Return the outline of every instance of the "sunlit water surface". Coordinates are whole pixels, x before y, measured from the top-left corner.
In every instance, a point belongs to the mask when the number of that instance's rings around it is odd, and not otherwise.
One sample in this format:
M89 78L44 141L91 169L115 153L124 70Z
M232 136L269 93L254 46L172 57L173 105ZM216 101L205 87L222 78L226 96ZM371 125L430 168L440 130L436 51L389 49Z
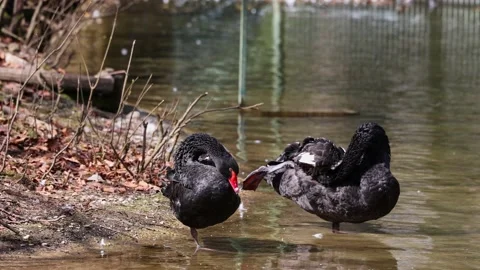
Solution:
M392 171L401 183L401 194L396 208L386 217L361 224L342 224L341 228L349 233L342 235L331 234L330 224L302 210L293 203L278 196L263 183L256 192L241 192L245 211L237 211L227 222L199 231L204 245L224 252L194 251L194 243L190 240L188 229L184 229L185 241L157 243L156 247L140 247L128 252L113 249L102 258L97 250L79 259L12 262L12 266L39 269L100 269L460 269L480 269L480 191L479 187L480 117L479 73L480 47L480 12L476 9L452 9L439 15L429 15L423 10L410 11L407 15L398 14L390 9L353 9L285 8L280 14L268 6L248 14L248 47L247 98L248 105L264 101L263 110L307 111L348 108L359 112L357 116L339 117L277 118L257 117L247 113L241 119L236 112L212 113L194 122L191 129L213 134L236 155L243 176L266 160L276 157L287 143L301 139L308 135L328 137L346 148L356 126L365 121L376 121L386 128L392 147ZM107 64L119 70L126 67L128 56L121 54L130 51L132 41L136 40L131 69L132 77L140 76L134 99L148 75L153 74L153 88L141 105L148 109L164 98L168 103L178 99L182 108L204 91L210 94L200 106L218 107L233 106L237 101L239 14L235 8L192 16L165 16L156 11L156 3L145 3L121 15ZM99 66L111 23L109 19L88 28L83 34L83 52L93 67Z

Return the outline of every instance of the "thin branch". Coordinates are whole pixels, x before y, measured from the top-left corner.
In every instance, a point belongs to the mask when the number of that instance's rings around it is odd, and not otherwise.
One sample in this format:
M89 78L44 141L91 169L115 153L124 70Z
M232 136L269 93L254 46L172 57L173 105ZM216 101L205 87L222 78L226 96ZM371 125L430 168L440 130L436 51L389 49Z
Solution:
M9 30L5 28L3 28L2 27L1 32L23 43L24 41L24 39L18 36Z
M249 106L238 106L240 105L229 107L221 108L217 108L205 110L197 113L191 116L188 120L189 121L197 117L206 113L223 111L234 110L241 110L258 109L259 106L263 105L263 103L259 103Z
M144 129L143 131L143 135L142 152L142 159L140 165L140 170L136 172L138 173L139 171L142 172L144 171L145 156L146 148L146 140L147 132L148 122L144 121L142 122L143 124Z
M154 158L163 147L167 141L175 135L180 130L180 126L186 118L187 116L196 104L204 97L208 95L209 94L205 92L197 97L187 108L182 116L171 131L170 131L168 136L164 136L162 140L158 143L154 149L152 154L147 160L145 164L146 168L151 163Z
M60 51L72 34L93 3L91 2L86 9L67 34L59 46L52 50L39 64L35 66L35 69L28 77L24 82L19 90L16 102L15 111L13 115L10 119L9 128L7 132L6 141L5 154L3 158L1 167L0 168L0 172L4 171L5 166L9 143L9 139L12 127L16 117L18 113L18 109L20 101L23 96L24 90L27 84L31 79L41 68L50 57L57 52Z
M106 50L103 57L99 71L99 74L103 69L104 65L110 48L113 37L116 27L118 12L118 5L117 8L113 22L112 29L107 46ZM96 88L100 80L100 76L98 76L97 80L93 86L91 86L92 89ZM133 45L132 47L132 55L133 53ZM135 41L132 43L135 44Z
M111 143L111 147L116 157L127 171L132 177L133 178L135 177L134 173L128 168L124 162L123 158L120 157L120 156L113 145L113 143Z
M61 154L69 148L70 146L81 133L84 127L85 123L86 122L82 122L80 126L77 129L74 135L67 144L54 155L53 160L49 168L42 176L39 182L43 180L46 176L53 168L60 154Z
M8 2L7 0L3 0L0 7L0 21L2 21L4 11L6 6Z
M122 93L122 97L125 97L125 91L128 79L130 67L131 67L131 63L135 46L136 40L133 40L130 53L129 60L127 65L127 69L125 73L124 84L123 82ZM121 112L119 111L116 113L120 113ZM120 108L118 109L120 110Z
M18 230L11 226L7 223L0 219L0 225L1 225L15 233L16 235L21 236L23 235Z
M125 76L121 94L121 98L119 106L115 115L112 120L113 125L112 126L112 130L110 144L113 146L114 133L115 129L115 122L118 117L123 109L123 106L126 99L126 94L125 92L128 79L129 72L135 44L135 40L134 40L131 48L129 60L127 65L127 69L125 73Z
M67 41L71 36L74 31L87 12L90 8L93 3L92 1L87 7L86 9L75 23L68 33L59 46L52 50L42 61L36 68L36 69L27 79L22 86L22 88L24 87L31 78L43 65L53 54L61 50L61 48L65 45Z
M14 121L18 114L20 103L20 101L23 95L24 89L25 88L21 88L17 95L17 98L15 104L15 108L13 114L9 120L7 129L7 133L5 139L5 153L3 157L2 164L0 168L0 173L1 171L2 173L5 168L6 164L6 158L8 154L8 150L9 146L11 132L13 125ZM2 143L2 147L3 149L3 145ZM2 150L1 148L0 151Z
M37 23L36 22L38 16L42 7L44 1L40 0L37 5L33 15L31 19L31 21L27 31L26 37L26 41L27 43L29 42Z

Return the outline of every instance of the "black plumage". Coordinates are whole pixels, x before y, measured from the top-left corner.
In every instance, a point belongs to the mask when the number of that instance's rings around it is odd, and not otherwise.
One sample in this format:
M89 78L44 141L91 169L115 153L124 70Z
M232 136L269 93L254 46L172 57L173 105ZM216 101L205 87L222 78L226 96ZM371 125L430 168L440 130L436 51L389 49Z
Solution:
M243 190L255 190L262 179L266 180L275 190L280 195L296 202L301 208L326 220L332 222L332 228L334 232L339 232L339 226L340 222L359 223L380 218L388 214L396 205L400 192L400 187L397 180L390 171L390 150L389 141L384 129L376 123L366 123L358 127L346 151L329 140L324 138L305 138L302 143L297 142L290 145L284 151L275 161L269 162L266 166L262 166L249 174L243 184Z
M225 221L235 212L241 201L238 195L238 188L237 175L239 171L238 165L234 158L218 140L208 134L199 133L188 136L178 147L174 156L174 169L169 169L167 176L169 182L162 190L163 195L170 199L170 205L177 219L190 228L192 236L199 247L196 229L208 227Z

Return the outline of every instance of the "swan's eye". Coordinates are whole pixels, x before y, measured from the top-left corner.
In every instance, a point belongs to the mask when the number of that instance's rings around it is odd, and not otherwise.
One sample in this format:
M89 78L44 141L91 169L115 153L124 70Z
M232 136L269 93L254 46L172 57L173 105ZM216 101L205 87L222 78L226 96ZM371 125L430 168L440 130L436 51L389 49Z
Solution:
M199 162L206 165L215 166L214 162L213 161L209 155L207 154L203 154L199 156L198 159Z

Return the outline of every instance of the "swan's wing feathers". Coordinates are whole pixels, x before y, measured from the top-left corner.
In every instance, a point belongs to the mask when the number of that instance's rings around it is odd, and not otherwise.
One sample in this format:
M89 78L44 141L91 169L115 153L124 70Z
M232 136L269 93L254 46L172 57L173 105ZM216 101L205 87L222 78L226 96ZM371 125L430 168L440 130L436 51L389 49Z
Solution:
M283 162L287 161L292 160L297 156L301 146L300 142L295 142L286 146L286 147L283 152L275 161L279 162Z
M298 155L296 161L302 164L309 164L321 170L333 170L340 164L345 152L342 147L337 147L333 142L325 138L317 138L307 143L307 144L302 147L302 153Z
M166 175L168 180L166 184L162 186L161 191L164 196L171 199L176 197L180 193L185 192L185 189L189 190L193 190L191 184L178 173L173 169L169 167L167 167L167 175Z

